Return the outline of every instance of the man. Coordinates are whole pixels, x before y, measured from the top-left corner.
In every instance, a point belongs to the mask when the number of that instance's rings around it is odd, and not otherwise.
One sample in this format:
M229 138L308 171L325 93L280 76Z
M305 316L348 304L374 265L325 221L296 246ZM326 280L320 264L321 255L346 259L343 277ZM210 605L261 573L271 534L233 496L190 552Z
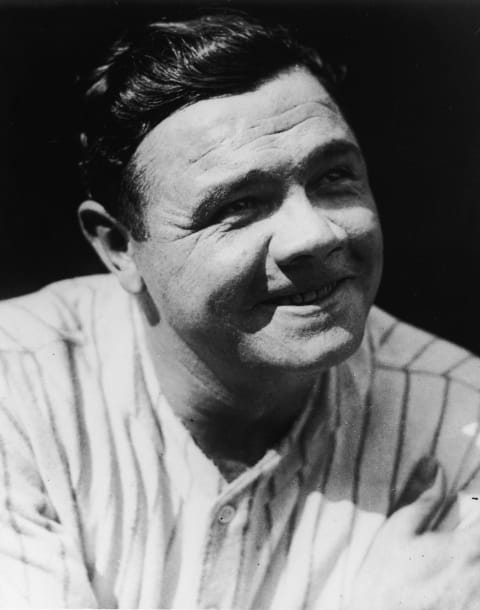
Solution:
M465 351L404 324L372 306L381 273L381 232L360 147L335 101L333 76L315 52L294 41L286 31L236 16L210 16L188 22L151 24L116 43L107 61L96 70L88 92L83 165L91 196L80 208L81 226L112 275L66 281L2 305L1 471L3 480L0 543L0 589L3 605L193 608L430 608L478 608L480 590L478 501L480 362Z

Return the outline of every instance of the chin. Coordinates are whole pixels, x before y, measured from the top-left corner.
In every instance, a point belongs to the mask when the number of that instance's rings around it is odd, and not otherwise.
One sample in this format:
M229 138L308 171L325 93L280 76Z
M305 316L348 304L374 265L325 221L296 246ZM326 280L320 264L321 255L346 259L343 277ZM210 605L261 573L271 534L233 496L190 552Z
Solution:
M353 333L347 329L341 328L333 328L308 342L303 349L298 350L296 355L297 367L306 370L325 370L339 364L350 357L359 347L362 341L363 333Z
M292 372L305 373L327 369L337 365L350 357L360 346L363 336L363 328L358 332L352 332L352 330L341 327L335 327L312 336L295 339L285 338L277 343L270 342L260 351L264 353L244 354L250 362L256 366Z

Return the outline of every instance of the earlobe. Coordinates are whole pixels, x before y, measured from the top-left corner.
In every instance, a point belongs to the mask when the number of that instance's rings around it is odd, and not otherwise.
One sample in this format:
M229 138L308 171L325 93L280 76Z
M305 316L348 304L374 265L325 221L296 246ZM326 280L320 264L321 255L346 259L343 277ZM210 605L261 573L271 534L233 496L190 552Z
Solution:
M109 214L101 204L95 201L88 200L79 205L78 216L83 233L107 268L116 275L123 288L133 294L139 294L146 288L132 256L132 240L128 231L119 221Z

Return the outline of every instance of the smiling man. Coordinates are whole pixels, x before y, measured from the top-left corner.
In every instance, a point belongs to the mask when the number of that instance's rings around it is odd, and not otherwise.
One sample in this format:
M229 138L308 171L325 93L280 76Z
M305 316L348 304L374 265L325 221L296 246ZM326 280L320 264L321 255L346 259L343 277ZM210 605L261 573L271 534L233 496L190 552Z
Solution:
M234 15L216 15L187 22L150 24L115 43L106 62L95 71L87 93L83 168L91 196L79 208L83 230L112 274L57 283L38 293L3 304L0 319L2 360L1 425L0 599L4 605L190 608L407 609L478 608L480 530L478 507L480 456L477 427L480 398L480 362L467 352L400 322L372 306L382 271L382 235L361 149L336 102L333 74L314 51L296 42L286 30Z

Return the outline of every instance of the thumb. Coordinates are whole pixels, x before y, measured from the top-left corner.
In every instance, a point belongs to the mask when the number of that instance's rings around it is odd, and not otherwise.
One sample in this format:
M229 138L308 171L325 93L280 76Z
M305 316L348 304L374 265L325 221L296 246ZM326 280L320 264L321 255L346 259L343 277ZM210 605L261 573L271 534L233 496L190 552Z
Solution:
M406 535L418 535L428 528L445 499L446 485L445 474L442 467L434 457L427 456L419 460L407 484L398 501L395 511L389 520L392 526Z

